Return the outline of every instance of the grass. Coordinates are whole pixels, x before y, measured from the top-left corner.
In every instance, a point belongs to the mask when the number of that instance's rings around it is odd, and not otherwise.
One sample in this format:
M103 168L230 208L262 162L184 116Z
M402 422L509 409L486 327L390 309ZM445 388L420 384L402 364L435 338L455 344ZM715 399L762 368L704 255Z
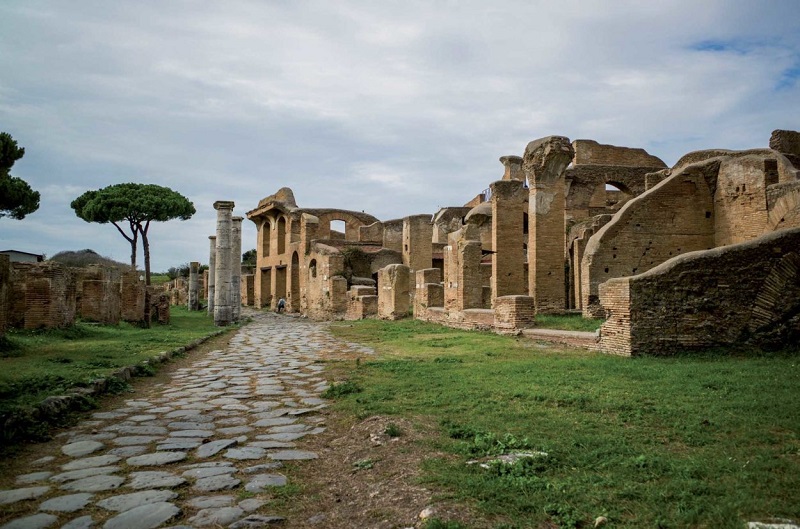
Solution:
M593 332L597 330L605 320L599 319L584 318L579 314L550 315L544 314L536 315L536 327L570 331L582 331Z
M341 392L336 406L361 418L376 414L432 418L441 425L439 437L429 440L431 447L451 453L454 458L426 460L424 467L425 482L444 492L445 497L470 504L501 528L533 528L554 524L560 527L592 527L596 517L607 516L609 527L741 527L744 521L778 518L800 519L800 355L727 356L716 353L672 357L628 359L554 347L545 350L523 339L459 331L415 321L391 322L368 320L332 326L333 331L344 339L372 345L380 353L371 360L339 366L359 392ZM515 450L543 452L548 455L523 459L510 465L490 465L489 470L465 462Z
M125 323L114 326L103 326L79 322L70 328L33 331L9 331L4 344L0 344L0 413L35 405L48 396L61 394L70 387L86 385L93 380L107 375L121 367L137 364L163 351L174 349L216 331L213 322L204 312L189 312L183 307L171 307L171 324L162 326L157 324L147 330Z

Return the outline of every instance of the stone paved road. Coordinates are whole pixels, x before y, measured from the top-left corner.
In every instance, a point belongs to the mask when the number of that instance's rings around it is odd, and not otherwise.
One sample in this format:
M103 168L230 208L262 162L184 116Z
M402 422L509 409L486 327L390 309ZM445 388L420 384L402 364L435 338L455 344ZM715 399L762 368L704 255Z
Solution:
M282 460L315 460L318 454L302 449L304 437L324 432L323 418L317 412L327 405L320 395L327 387L323 364L315 362L323 350L371 353L369 349L336 341L321 325L301 319L254 312L254 322L237 331L226 350L213 351L172 374L170 381L125 402L125 407L97 413L60 436L51 455L30 463L30 472L16 477L17 489L0 491L0 512L15 512L15 518L2 525L0 529L83 528L124 529L227 527L234 529L260 527L282 520L271 514L258 493L288 483L281 471Z

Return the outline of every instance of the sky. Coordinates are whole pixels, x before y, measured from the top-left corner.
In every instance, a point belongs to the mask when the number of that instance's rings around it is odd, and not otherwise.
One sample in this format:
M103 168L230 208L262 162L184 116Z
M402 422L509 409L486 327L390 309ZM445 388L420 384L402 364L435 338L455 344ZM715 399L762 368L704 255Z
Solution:
M89 224L76 217L69 203L83 192L122 182L151 183L170 187L192 200L198 212L189 220L154 224L150 230L152 270L159 271L191 261L208 262L208 236L216 232L215 200L232 200L240 217L283 186L292 188L299 206L367 211L383 221L464 204L503 175L501 155L522 155L529 141L552 134L644 149L672 166L684 153L707 148L749 149L767 147L772 129L800 130L800 3L796 0L697 0L417 1L136 0L1 0L0 13L0 130L10 133L26 153L10 171L41 193L41 208L21 221L0 217L0 248L52 255L63 250L89 249L127 263L131 248L111 224ZM243 221L243 249L256 247L255 224Z

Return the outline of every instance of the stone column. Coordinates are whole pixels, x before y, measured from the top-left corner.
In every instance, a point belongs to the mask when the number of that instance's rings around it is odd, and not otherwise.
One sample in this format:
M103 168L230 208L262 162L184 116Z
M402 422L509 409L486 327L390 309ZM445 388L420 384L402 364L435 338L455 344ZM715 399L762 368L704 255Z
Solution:
M529 295L534 297L537 312L552 313L564 312L566 306L565 283L565 248L566 244L565 227L565 185L564 176L566 168L574 156L574 150L568 138L559 136L551 136L530 142L527 146L523 159L523 169L530 186L529 209L529 234L528 251L529 273Z
M216 262L216 236L208 236L210 242L209 255L208 286L208 314L214 316L215 284Z
M232 235L231 258L231 304L233 321L239 321L241 312L241 263L242 249L241 230L243 217L237 216L232 218Z
M216 201L213 206L217 211L217 224L216 247L214 317L215 326L225 326L233 322L233 317L231 304L232 298L231 294L232 264L231 260L232 234L232 211L235 203L231 201Z
M188 291L188 311L199 311L199 283L198 279L199 273L199 262L191 262L190 265L189 286Z
M505 169L502 180L517 180L525 182L525 175L522 169L522 164L523 160L520 156L508 155L499 158Z
M512 295L527 295L528 287L524 278L525 255L524 215L527 209L528 191L523 187L523 182L517 179L495 181L491 184L492 226L492 275L491 279L492 299Z

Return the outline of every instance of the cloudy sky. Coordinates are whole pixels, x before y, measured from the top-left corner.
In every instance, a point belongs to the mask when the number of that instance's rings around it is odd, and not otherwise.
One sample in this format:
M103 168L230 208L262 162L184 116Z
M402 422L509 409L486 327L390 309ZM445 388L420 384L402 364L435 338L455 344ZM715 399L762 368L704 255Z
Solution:
M293 188L299 206L365 210L383 220L436 211L439 207L463 204L503 174L499 156L522 153L528 141L553 134L645 149L671 165L685 152L708 148L766 148L772 129L800 129L800 4L797 0L523 1L402 1L134 0L1 0L0 15L0 131L9 132L27 152L11 171L42 193L41 208L22 221L0 218L0 248L47 254L88 248L122 261L129 260L129 244L109 225L87 224L75 216L68 203L84 191L122 182L155 183L173 188L192 200L198 212L190 221L173 221L151 227L152 263L156 271L193 260L208 262L208 238L215 230L214 200L234 200L239 216L284 185ZM255 225L245 220L244 248L255 247Z

